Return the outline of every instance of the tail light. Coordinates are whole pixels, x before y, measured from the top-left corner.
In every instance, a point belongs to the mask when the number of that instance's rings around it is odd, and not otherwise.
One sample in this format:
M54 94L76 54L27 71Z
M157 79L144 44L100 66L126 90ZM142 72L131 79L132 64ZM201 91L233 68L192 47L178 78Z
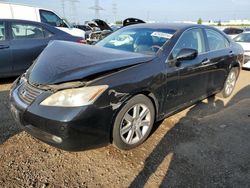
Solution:
M87 41L83 39L79 40L76 42L83 44L87 44Z

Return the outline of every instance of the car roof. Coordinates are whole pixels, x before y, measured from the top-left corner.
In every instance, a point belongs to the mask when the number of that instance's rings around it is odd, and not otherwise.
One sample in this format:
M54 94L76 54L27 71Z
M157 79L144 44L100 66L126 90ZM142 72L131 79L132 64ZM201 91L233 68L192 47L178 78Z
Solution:
M212 27L201 25L196 24L182 23L144 23L146 24L142 23L141 24L137 24L128 26L125 27L136 28L143 28L160 29L164 29L177 30L175 31L179 30L183 30L194 27L202 27L200 28L205 27L210 28Z
M7 19L0 19L0 21L7 21L16 22L14 21L19 22L19 21L29 23L38 24L45 25L51 27L50 25L42 23L43 22L32 21L28 20L16 19L9 19L5 18Z
M15 22L21 22L29 24L33 24L42 26L54 32L65 33L67 32L64 32L59 29L58 29L55 27L45 23L41 22L27 20L17 19L0 19L0 21Z

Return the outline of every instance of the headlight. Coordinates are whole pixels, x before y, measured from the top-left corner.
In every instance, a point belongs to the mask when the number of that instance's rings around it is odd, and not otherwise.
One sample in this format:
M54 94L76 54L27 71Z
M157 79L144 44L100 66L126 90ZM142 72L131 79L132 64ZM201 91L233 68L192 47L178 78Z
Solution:
M100 86L93 86L80 88L72 89L68 89L56 92L56 93L50 96L42 102L41 101L41 105L46 106L68 107L77 107L89 105L93 104L97 99L108 87L107 85L102 85Z

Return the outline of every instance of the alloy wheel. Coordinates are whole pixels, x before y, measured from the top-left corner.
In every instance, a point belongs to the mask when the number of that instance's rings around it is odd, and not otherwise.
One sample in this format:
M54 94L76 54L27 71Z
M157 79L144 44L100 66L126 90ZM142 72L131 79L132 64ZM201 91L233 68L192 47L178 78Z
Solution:
M229 74L226 82L225 91L226 94L229 95L232 93L235 86L236 80L236 73L233 71L231 71L230 74Z
M144 138L148 131L150 127L151 121L151 116L149 108L146 105L142 104L136 104L126 112L122 119L120 127L120 135L124 143L131 145L139 142Z

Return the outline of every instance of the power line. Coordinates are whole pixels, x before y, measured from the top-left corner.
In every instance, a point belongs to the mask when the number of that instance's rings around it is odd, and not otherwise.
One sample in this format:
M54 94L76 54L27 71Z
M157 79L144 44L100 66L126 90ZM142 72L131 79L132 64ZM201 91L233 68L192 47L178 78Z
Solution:
M117 20L117 4L115 0L113 0L112 7L113 14L114 20L114 24Z
M95 5L91 7L88 8L91 9L95 11L95 18L100 18L100 11L104 10L100 5L99 0L95 0Z
M65 19L65 4L66 2L70 3L70 18L72 22L76 22L78 16L77 13L76 3L78 3L81 1L77 0L61 0L61 3L63 16Z

